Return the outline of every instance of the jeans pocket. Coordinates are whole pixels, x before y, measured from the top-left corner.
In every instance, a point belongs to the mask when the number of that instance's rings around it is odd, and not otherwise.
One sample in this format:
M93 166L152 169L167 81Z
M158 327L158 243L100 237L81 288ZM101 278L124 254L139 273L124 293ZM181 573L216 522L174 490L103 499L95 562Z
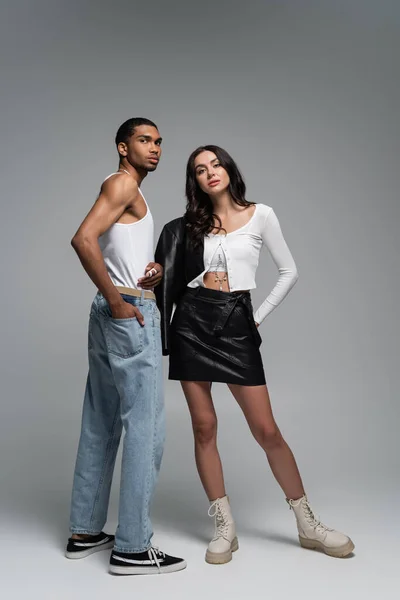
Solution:
M105 319L105 337L108 351L112 354L116 355L122 358L126 358L134 356L138 354L143 350L144 344L144 333L143 328L135 317L124 319L116 319L109 317Z

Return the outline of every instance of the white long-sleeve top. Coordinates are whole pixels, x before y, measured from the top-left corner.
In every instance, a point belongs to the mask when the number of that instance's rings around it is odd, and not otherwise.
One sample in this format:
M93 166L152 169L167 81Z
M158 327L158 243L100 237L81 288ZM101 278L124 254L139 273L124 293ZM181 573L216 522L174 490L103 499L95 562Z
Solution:
M256 273L259 261L259 256L262 245L266 246L279 272L278 280L270 293L254 314L254 321L260 324L283 300L298 279L298 272L293 258L284 238L278 219L273 209L269 206L262 204L256 204L254 213L247 223L238 229L226 234L207 234L204 239L204 271L187 285L191 287L204 286L203 277L208 271L217 248L220 246L225 254L230 291L249 290L256 288Z

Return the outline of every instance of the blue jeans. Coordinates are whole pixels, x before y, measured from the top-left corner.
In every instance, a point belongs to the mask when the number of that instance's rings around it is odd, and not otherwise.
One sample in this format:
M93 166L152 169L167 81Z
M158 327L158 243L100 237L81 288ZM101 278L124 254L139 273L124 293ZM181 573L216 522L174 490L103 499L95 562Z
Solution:
M123 295L124 300L138 307L144 317L145 323L143 328L136 319L113 319L106 299L98 292L92 304L89 323L89 370L84 401L81 432L74 477L70 523L71 533L97 534L102 530L106 522L113 471L121 434L124 429L118 529L115 538L115 549L124 552L143 552L151 546L152 528L149 516L150 505L162 458L165 434L165 419L163 393L160 315L155 300Z

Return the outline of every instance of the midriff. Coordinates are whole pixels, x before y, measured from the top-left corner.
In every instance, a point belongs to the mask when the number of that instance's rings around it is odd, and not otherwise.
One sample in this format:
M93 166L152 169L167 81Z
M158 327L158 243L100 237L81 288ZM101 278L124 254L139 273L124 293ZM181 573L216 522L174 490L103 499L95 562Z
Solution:
M206 272L203 277L203 281L204 287L215 290L228 292L230 291L228 275L226 272ZM222 283L222 289L220 288Z
M222 281L222 291L226 292L230 292L229 281L227 272L208 272L204 274L203 279L204 287L215 290L220 291L220 281L215 281L218 276L218 279L222 279L226 276L226 281ZM237 293L245 292L249 290L237 290Z

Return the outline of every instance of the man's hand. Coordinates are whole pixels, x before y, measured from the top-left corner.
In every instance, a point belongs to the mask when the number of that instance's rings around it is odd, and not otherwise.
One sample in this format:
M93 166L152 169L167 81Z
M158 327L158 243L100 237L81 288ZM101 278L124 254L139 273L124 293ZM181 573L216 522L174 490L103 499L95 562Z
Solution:
M145 270L145 277L140 278L137 283L139 287L141 287L146 290L147 289L151 289L158 285L161 281L163 274L163 267L159 264L154 262L150 262L147 266Z
M111 311L113 319L123 319L136 318L141 326L144 326L144 318L142 314L138 308L129 303L121 299L121 302L116 305L111 307Z

